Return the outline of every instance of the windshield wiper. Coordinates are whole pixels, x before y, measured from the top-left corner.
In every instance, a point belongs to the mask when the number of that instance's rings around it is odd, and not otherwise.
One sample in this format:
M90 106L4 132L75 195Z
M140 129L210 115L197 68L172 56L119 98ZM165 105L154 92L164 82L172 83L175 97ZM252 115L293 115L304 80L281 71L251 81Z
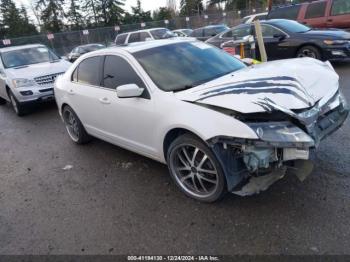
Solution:
M20 66L14 67L14 69L19 69L28 67L28 65L24 65Z

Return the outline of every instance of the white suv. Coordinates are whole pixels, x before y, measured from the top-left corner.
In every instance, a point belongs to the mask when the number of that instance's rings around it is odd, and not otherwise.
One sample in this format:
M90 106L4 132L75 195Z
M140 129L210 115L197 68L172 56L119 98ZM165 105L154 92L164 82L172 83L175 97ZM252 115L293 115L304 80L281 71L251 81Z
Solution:
M22 116L25 112L25 106L32 103L50 100L54 99L53 85L57 76L64 73L69 67L72 64L62 59L46 47L46 46L38 44L28 45L0 48L0 54L1 58L0 65L0 104L4 104L9 101L17 115Z
M131 32L125 33L120 34L116 36L115 43L117 45L124 45L130 43L136 42L140 42L148 40L166 39L167 38L177 37L178 36L166 28L151 28L153 29L148 29Z

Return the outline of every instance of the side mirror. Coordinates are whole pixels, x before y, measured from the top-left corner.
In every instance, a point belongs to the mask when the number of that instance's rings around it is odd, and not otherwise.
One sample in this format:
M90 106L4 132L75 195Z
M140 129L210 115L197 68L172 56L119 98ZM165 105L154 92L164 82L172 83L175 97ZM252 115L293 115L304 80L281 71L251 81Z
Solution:
M286 35L284 34L274 34L273 36L274 38L278 38L280 41L286 38Z
M139 87L135 84L128 84L119 86L116 88L117 92L117 96L120 98L125 98L140 97L142 94L144 90L144 88L141 88Z

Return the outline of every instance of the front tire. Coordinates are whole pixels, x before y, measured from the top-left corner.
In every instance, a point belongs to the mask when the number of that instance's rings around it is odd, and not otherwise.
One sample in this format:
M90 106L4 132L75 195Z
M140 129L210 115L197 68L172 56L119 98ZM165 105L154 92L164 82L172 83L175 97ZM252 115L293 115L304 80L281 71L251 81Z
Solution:
M73 141L74 142L78 144L83 144L87 143L91 141L91 137L86 131L80 120L72 108L68 106L65 106L62 111L62 114L63 118L66 128L68 134Z
M11 91L10 89L8 92L9 99L10 97L10 102L14 111L17 115L17 116L21 116L25 115L26 111L24 105L23 105L19 102Z
M297 53L297 57L308 57L320 60L322 59L322 57L321 53L319 49L313 46L305 46L301 48L300 48Z
M221 199L227 190L225 175L219 162L211 150L206 144L196 137L191 135L186 134L179 137L172 142L167 153L167 159L170 175L182 192L183 192L188 196L199 201L211 203Z

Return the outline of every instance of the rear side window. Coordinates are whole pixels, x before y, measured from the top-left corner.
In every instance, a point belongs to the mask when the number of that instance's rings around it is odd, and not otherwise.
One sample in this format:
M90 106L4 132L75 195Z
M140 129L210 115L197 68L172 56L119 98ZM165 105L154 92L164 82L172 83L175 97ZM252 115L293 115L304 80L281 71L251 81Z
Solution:
M144 41L148 38L151 38L150 34L147 32L141 32L140 35L140 41Z
M327 2L316 2L318 3L313 3L308 5L305 16L306 19L322 17L325 16L325 13Z
M246 26L234 29L233 31L232 29L232 36L236 38L242 38L251 34L251 26L249 25L250 26Z
M298 17L299 12L301 7L301 5L294 5L296 6L291 6L280 8L278 8L271 10L268 16L269 19L285 19L296 20Z
M207 36L215 36L217 34L215 28L209 28L204 30L204 35Z
M229 38L233 36L232 30L230 30L228 31L221 36L224 38Z
M275 36L273 35L280 34L284 34L281 31L271 26L267 25L261 25L261 26L263 37L272 38Z
M202 37L203 35L203 29L197 29L193 31L191 35L191 36L196 37Z
M116 39L116 43L117 45L121 45L124 44L127 37L127 34L120 34L122 35L118 35Z
M129 43L135 42L139 42L140 40L140 33L135 33L131 34L128 40Z
M144 88L145 86L143 82L128 62L124 59L118 56L106 56L104 64L104 70L103 77L104 81L103 86L107 88L114 89L121 85L130 84L136 84L140 87Z
M100 77L102 56L97 56L95 57L87 58L80 63L78 67L73 74L72 78L74 79L75 78L77 82L84 84L92 85L96 86L100 86L101 81Z
M333 0L332 8L331 13L331 15L335 16L338 15L350 14L350 1L348 0Z

